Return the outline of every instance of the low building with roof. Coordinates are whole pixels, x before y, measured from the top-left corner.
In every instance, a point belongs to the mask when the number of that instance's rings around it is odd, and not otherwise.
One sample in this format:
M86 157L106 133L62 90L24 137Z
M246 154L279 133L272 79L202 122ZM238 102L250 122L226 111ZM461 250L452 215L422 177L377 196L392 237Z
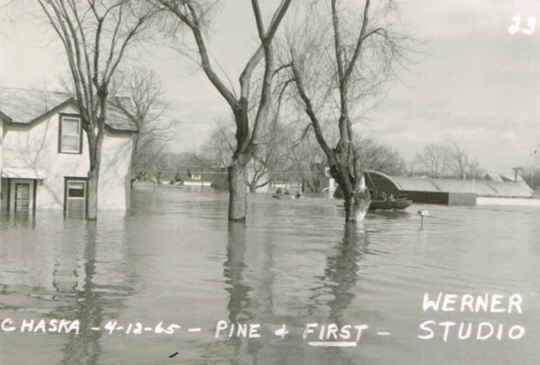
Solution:
M85 216L87 209L87 191L89 164L89 150L76 101L72 95L67 93L9 88L0 88L0 160L1 182L0 186L1 208L3 212L13 212L24 214L40 209L63 210L69 216ZM108 116L106 124L98 191L98 206L100 210L126 210L130 204L130 173L134 134L138 132L137 125L124 108L129 106L131 102L127 97L108 104Z
M186 186L195 186L210 187L213 183L213 179L216 174L215 172L208 168L203 167L199 166L192 166L188 167L184 167L174 174L174 177L163 181L170 181L176 183L180 183Z
M444 204L447 205L476 205L476 197L519 198L531 198L533 193L532 189L522 180L517 182L500 179L490 180L460 180L419 177L403 177L389 176L383 173L375 171L366 171L365 174L366 183L375 198L379 192L384 192L388 197L391 193L394 197L404 196L418 203Z
M317 163L312 163L308 166L304 166L300 172L302 179L302 191L305 193L310 192L315 193L317 192L334 193L337 187L337 184L330 174L330 169L325 163L321 162L315 162Z

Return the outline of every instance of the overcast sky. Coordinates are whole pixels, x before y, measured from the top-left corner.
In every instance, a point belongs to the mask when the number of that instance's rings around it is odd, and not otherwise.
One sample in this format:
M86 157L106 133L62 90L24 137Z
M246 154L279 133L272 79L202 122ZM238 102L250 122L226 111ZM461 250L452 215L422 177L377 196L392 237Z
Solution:
M429 143L456 143L478 159L481 166L490 171L509 172L512 167L532 162L530 155L540 143L540 21L536 30L527 24L527 18L540 20L540 2L535 0L399 0L403 21L411 33L427 40L421 49L426 55L407 72L402 73L400 82L394 83L385 101L369 115L370 122L357 128L362 133L399 150L406 159L411 159ZM176 133L175 151L195 149L207 138L215 120L228 118L230 114L228 107L191 60L164 49L155 49L141 58L163 78L173 115L185 122ZM32 21L4 26L0 36L0 86L32 88L55 85L56 76L62 72L65 59L59 46L48 41L53 37ZM256 44L250 4L247 0L222 0L222 10L216 14L210 47L215 58L232 79L236 79ZM509 29L516 15L521 16L520 29L512 35Z

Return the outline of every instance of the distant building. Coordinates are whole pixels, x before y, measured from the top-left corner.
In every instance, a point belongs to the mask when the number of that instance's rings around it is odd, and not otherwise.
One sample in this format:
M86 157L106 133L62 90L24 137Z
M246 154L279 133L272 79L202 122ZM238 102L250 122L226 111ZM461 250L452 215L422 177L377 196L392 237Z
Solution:
M212 184L212 178L213 176L212 171L207 171L203 168L192 168L182 172L177 173L176 178L180 177L183 185L190 186L204 186L210 187Z
M336 189L337 185L335 181L330 174L330 168L324 163L313 163L309 165L309 170L304 171L303 174L304 178L302 182L302 191L307 192L313 191L333 193Z
M531 188L523 181L517 183L512 181L506 181L502 178L498 179L493 175L490 180L465 180L439 179L420 177L392 177L376 171L365 171L366 184L376 197L377 192L383 192L388 195L392 194L397 197L406 195L410 199L418 203L427 203L451 205L476 205L476 197L523 198L531 198L533 193Z
M7 88L0 88L0 167L1 175L0 194L2 211L25 214L40 209L62 210L70 216L85 216L87 209L87 192L89 164L89 152L87 139L82 127L82 122L76 102L72 95L65 93ZM138 132L136 124L120 109L109 103L108 115L102 151L102 158L98 192L98 206L100 210L126 210L130 204L130 170L134 133Z
M167 184L173 184L189 186L200 186L209 187L213 184L216 173L209 168L198 166L183 166L176 172L165 172L160 175L160 183Z

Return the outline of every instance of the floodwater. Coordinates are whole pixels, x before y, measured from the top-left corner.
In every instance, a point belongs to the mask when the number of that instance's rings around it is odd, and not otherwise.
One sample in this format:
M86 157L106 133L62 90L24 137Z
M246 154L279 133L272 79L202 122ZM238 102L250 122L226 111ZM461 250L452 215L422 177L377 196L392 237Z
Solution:
M133 209L126 214L102 212L97 223L63 218L62 213L38 211L34 218L0 217L0 365L51 364L297 364L538 364L540 357L540 209L536 207L497 206L453 207L412 205L406 212L369 213L363 225L345 227L338 200L322 199L279 201L263 194L249 197L249 218L245 225L227 223L227 195L222 193L169 187L134 192ZM442 293L438 309L424 307L424 294L434 301ZM422 209L430 211L421 230L417 210Z

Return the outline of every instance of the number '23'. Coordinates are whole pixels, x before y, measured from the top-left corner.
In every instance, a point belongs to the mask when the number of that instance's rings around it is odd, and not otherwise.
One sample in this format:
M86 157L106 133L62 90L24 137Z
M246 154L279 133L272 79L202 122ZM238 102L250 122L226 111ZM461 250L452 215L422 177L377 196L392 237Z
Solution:
M528 35L532 35L534 33L536 25L537 20L533 17L529 17L525 20L528 28L527 29L523 29L520 27L521 19L520 15L516 15L511 19L516 23L511 25L508 29L509 33L513 35L514 34L520 31L524 34Z

